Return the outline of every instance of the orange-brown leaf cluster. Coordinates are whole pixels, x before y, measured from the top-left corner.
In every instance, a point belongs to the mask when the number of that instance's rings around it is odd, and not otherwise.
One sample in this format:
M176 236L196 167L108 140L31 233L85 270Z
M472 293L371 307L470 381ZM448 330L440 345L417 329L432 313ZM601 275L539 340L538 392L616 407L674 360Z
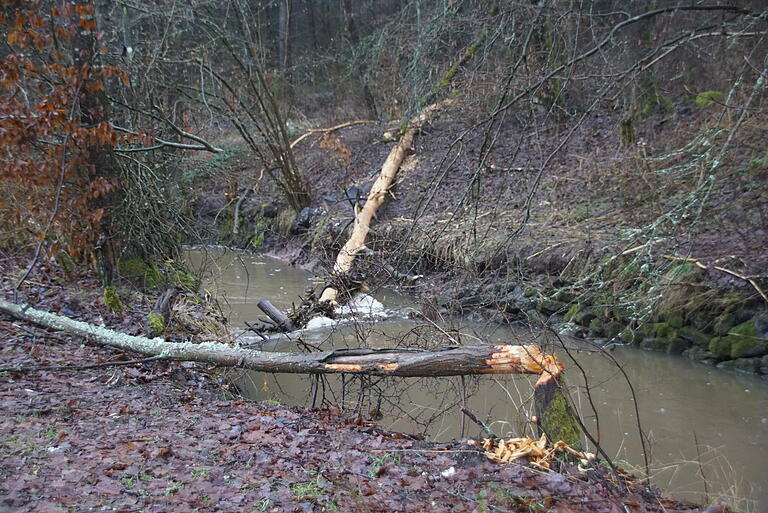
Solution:
M94 200L104 197L118 187L115 180L99 176L93 159L106 148L113 147L127 137L116 133L98 99L104 93L110 77L116 77L124 84L128 82L128 75L120 68L101 64L101 51L92 2L52 2L5 0L0 5L0 30L7 50L0 58L0 135L0 178L4 186L0 194L0 223L11 228L5 234L15 238L34 238L52 220L51 227L43 237L66 250L73 256L81 255L97 237L106 210L94 207Z

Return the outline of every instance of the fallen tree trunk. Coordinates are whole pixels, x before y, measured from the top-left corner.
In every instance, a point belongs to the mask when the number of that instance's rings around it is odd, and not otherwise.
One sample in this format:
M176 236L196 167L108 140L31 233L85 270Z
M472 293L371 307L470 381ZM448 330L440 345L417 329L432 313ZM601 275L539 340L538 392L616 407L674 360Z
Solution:
M377 210L383 203L387 193L405 157L412 146L415 135L419 128L438 111L450 102L449 99L426 108L415 118L410 122L406 131L399 141L391 151L383 165L379 176L373 185L366 202L359 214L355 217L353 230L349 239L339 252L333 270L333 275L338 277L348 274L357 254L365 250L365 241L373 218ZM339 291L333 287L327 287L320 296L320 301L329 301L336 304Z
M563 367L553 356L544 354L537 345L478 345L450 347L435 351L426 351L410 349L346 349L314 353L292 353L255 351L208 341L200 344L168 342L160 338L152 339L124 334L55 314L0 300L0 311L17 318L53 329L88 337L99 344L170 360L202 362L274 373L352 373L391 376L416 377L513 373L536 374L549 378L554 368L558 376Z

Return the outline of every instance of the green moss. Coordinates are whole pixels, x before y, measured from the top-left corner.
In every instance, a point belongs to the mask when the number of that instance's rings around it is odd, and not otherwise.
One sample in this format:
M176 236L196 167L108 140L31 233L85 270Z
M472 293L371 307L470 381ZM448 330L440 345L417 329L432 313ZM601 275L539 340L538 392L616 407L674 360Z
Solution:
M666 315L666 322L673 328L678 329L682 327L684 323L683 314L680 312L671 312Z
M562 302L569 303L575 300L577 296L573 292L562 289L556 292L552 297L554 300Z
M694 101L695 105L701 108L707 107L714 103L722 103L724 97L722 92L718 91L705 91L697 95Z
M582 326L589 326L592 320L594 320L597 316L593 310L589 309L580 309L573 317L573 322Z
M664 340L670 342L678 338L678 331L672 326L668 323L663 322L653 324L653 333L656 337Z
M140 278L144 280L144 285L150 289L159 289L163 283L163 278L161 273L155 264L149 264L142 259L137 257L133 257L123 259L118 262L118 272L122 278Z
M163 315L155 312L152 312L148 314L147 322L152 336L157 337L162 335L166 328L165 321Z
M567 312L564 317L564 321L567 322L571 322L579 311L580 309L580 304L577 303L572 305L571 306Z
M565 442L570 446L576 449L580 448L582 444L581 437L581 430L572 412L562 391L558 389L555 393L555 396L542 416L542 427L553 443L561 440Z
M589 325L589 329L594 335L601 336L604 332L604 328L605 326L603 321L596 317L590 321Z
M725 337L716 337L711 339L709 345L709 350L715 358L720 359L725 359L730 358L731 350L730 341Z
M534 296L538 293L537 292L536 288L529 286L524 289L524 294L523 292L524 297L529 298Z
M123 305L118 295L114 286L110 285L104 289L103 299L104 303L109 310L114 313L120 313L123 309Z
M765 346L768 341L758 336L754 318L731 329L726 337L730 344L730 355L732 359L739 358L746 355L752 356L751 352L757 348L759 349L761 345Z
M118 263L118 273L123 277L143 277L149 269L148 263L137 257L121 259Z

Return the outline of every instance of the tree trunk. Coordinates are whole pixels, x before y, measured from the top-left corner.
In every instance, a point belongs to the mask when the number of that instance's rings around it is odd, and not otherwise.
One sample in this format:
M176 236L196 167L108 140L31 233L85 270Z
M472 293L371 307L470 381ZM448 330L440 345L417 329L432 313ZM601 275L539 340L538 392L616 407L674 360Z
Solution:
M22 320L89 338L99 344L170 360L203 362L258 371L280 373L352 373L384 376L425 377L484 374L500 374L517 373L546 375L548 379L554 371L558 376L563 367L554 356L544 354L537 345L478 345L449 347L434 351L403 349L346 349L306 354L296 353L253 351L213 342L196 344L168 342L160 338L152 339L128 335L54 314L0 300L0 311Z
M291 66L292 68L292 51L291 28L292 20L293 0L279 0L278 5L278 50L279 68L282 72L284 80L285 88L283 97L290 103L293 94L292 87Z
M348 36L350 46L357 47L359 40L359 34L357 28L356 18L351 0L342 0L341 6L345 22L345 29ZM368 82L365 75L365 71L362 64L358 62L357 70L362 86L363 99L367 109L369 117L376 119L378 115L375 101Z
M94 188L89 204L90 213L98 216L94 224L97 228L95 248L102 284L106 286L113 282L121 243L119 239L119 224L114 215L115 210L122 200L122 195L119 183L119 168L115 161L112 146L105 141L94 141L87 149L87 156L84 168L89 175L85 178ZM78 28L73 47L73 63L85 73L83 86L81 87L78 99L80 120L83 127L94 127L108 123L109 118L104 80L98 71L101 64L98 60L96 13L91 1L78 1L76 5L76 21Z
M382 167L380 175L374 183L364 206L355 219L352 233L349 239L340 251L333 269L333 274L337 276L343 276L349 273L355 258L358 253L365 250L365 241L374 215L383 202L405 157L412 146L415 135L418 129L439 110L450 103L449 99L427 107L414 119L410 123L405 133L391 151ZM327 301L336 302L339 291L333 287L326 287L321 296L320 301Z

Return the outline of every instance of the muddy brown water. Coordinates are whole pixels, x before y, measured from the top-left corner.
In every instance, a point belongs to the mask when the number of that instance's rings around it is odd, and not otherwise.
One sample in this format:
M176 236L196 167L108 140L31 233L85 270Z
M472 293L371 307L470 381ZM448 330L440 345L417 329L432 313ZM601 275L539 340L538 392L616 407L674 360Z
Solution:
M643 468L644 453L639 439L635 406L648 437L647 450L654 482L676 497L697 501L722 499L744 512L768 511L768 382L758 377L733 373L667 355L620 347L609 354L622 365L634 388L634 397L617 365L582 341L564 338L575 363L559 348L572 394L593 434L597 434L599 421L600 443L607 453L625 467ZM342 405L351 412L356 407L393 430L417 433L438 441L461 437L462 421L465 437L481 438L480 428L458 414L462 389L466 391L465 405L501 436L518 436L529 427L531 385L535 379L528 376L466 378L462 387L460 378L401 379L358 378L329 376L314 394L310 377L301 375L271 375L246 371L235 378L243 394L255 400L274 400L293 405L327 404ZM478 343L478 339L492 343L551 342L553 337L472 319L455 319L440 325L447 335L425 322L407 318L408 311L417 308L409 298L392 291L373 291L376 302L359 307L358 320L341 325L331 325L303 331L302 339L321 348L369 346L386 347L416 337L433 337L438 343L451 344L447 337L460 338L461 343ZM278 308L287 309L308 286L319 284L311 274L271 258L215 248L189 250L188 261L205 270L204 287L221 300L222 307L235 330L264 316L255 304L262 298L269 298ZM268 350L296 351L296 342L280 336L266 341L244 331L239 337L239 343ZM588 385L597 416L590 409L585 381ZM371 387L384 393L371 393Z

